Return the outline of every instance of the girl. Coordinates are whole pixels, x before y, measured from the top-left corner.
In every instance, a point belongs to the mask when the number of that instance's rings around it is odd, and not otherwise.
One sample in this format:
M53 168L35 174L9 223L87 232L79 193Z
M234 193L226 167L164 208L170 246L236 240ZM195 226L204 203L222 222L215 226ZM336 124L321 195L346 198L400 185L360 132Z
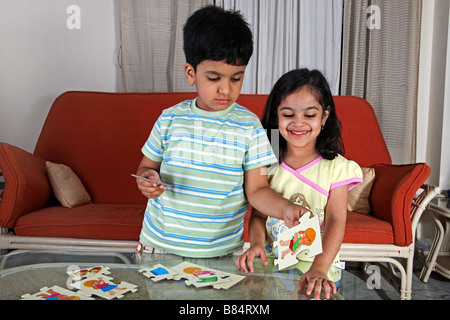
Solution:
M298 203L319 217L321 224L323 252L314 258L301 257L309 262L299 264L307 265L307 269L301 269L305 272L300 281L299 290L303 290L307 282L307 296L313 292L317 300L323 287L327 300L330 296L330 292L336 293L336 285L327 275L333 263L337 263L337 255L344 237L347 208L348 191L362 181L362 170L356 163L343 158L344 149L341 134L341 125L336 115L334 102L328 83L322 74L316 70L300 69L289 72L280 78L273 88L266 105L263 120L263 125L267 131L270 139L275 139L274 132L278 135L280 150L280 163L270 168L268 178L271 187L284 197ZM240 270L253 272L253 259L258 256L267 266L267 254L272 254L271 245L281 231L286 228L284 222L273 218L267 217L253 209L249 227L251 247L236 259L236 265Z

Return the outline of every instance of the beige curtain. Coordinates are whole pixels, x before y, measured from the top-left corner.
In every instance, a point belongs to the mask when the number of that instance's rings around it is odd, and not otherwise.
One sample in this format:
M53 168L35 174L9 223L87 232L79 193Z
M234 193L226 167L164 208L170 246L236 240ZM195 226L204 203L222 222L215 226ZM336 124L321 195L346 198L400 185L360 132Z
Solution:
M209 4L213 4L213 0L191 0L187 1L171 0L119 0L121 46L120 63L122 70L122 89L126 92L157 92L192 91L196 89L188 85L184 73L185 56L183 50L183 35L182 31L185 23L189 16L198 9Z
M362 97L369 101L374 108L394 163L415 163L418 74L419 60L421 14L422 4L421 0L344 0L343 49L341 95L354 95Z
M334 94L338 94L339 90L341 71L341 45L343 0L220 0L215 0L216 5L228 9L239 10L249 24L254 36L255 51L246 71L242 93L251 93L268 94L277 80L285 73L293 69L304 67L321 70L328 80Z

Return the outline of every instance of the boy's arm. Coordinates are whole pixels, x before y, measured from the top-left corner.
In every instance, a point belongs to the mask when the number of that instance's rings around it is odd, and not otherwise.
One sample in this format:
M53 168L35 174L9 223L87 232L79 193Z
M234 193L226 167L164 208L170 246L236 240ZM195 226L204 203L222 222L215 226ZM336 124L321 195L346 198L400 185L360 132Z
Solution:
M287 227L291 228L299 223L299 220L302 215L309 212L308 210L284 198L272 189L269 186L267 179L267 171L265 167L261 167L251 170L245 171L245 181L244 185L247 198L252 207L264 214L284 221Z
M153 161L145 156L143 156L136 173L136 175L142 176L151 180L161 182L159 174L160 167L161 163ZM140 179L136 178L136 181L138 188L145 197L150 198L156 198L160 196L167 188L166 186L150 182Z
M247 273L250 271L252 274L254 271L254 258L259 257L262 261L263 265L268 266L267 256L265 250L266 229L265 225L267 217L257 211L256 209L252 208L251 216L249 223L249 228L250 248L244 253L235 259L235 263L238 269Z

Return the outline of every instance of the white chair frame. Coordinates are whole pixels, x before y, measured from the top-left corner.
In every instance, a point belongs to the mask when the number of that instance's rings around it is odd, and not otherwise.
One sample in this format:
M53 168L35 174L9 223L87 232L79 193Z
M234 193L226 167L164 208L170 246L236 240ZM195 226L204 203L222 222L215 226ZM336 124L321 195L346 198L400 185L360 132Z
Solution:
M399 293L402 300L410 300L412 293L413 259L414 259L416 230L420 219L423 213L427 208L429 203L434 197L440 193L440 188L425 184L420 188L424 190L414 199L411 208L411 221L412 227L413 243L406 247L398 246L391 244L370 244L348 243L343 243L339 252L340 260L345 261L370 262L379 264L383 275L388 281Z

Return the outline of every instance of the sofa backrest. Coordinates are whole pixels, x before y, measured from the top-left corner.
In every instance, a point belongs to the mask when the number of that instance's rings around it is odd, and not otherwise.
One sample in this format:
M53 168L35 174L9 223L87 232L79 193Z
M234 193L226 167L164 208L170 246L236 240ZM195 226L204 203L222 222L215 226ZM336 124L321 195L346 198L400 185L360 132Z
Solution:
M136 188L135 180L130 175L135 172L142 157L141 149L149 135L154 123L162 110L185 100L194 98L196 93L112 93L71 91L64 93L56 99L48 115L34 151L35 155L49 161L67 165L78 175L91 197L94 203L143 203L147 201ZM377 163L391 163L390 157L372 108L365 100L356 97L342 96L335 97L338 115L343 125L343 135L347 158L355 160L362 166L370 166ZM238 103L250 109L261 118L268 95L241 95Z

